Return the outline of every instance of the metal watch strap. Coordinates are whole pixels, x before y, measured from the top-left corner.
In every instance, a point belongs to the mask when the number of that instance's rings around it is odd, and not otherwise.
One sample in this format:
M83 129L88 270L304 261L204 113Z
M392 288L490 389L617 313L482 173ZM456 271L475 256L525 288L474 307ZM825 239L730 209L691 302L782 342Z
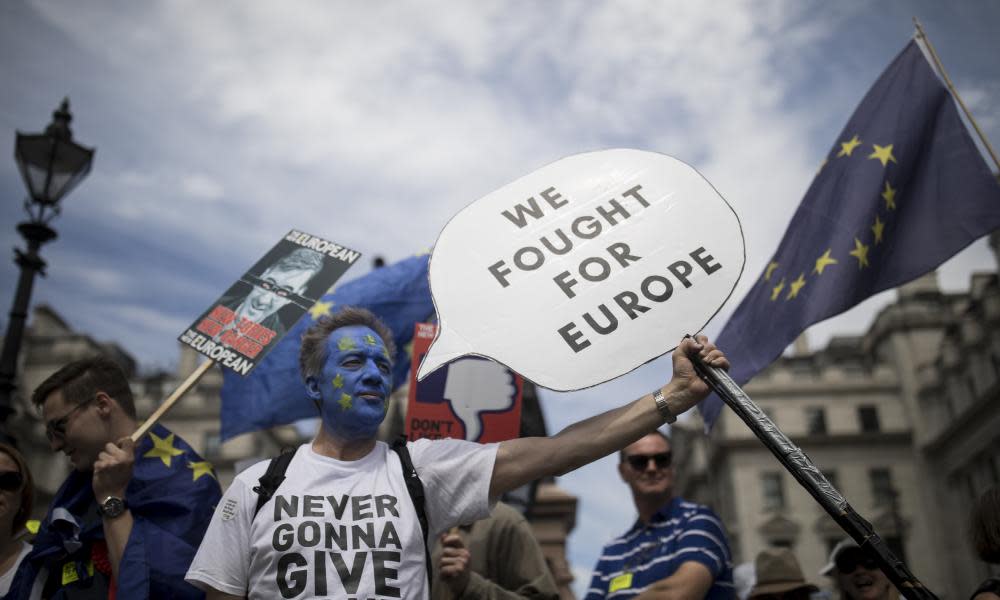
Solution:
M657 388L652 394L657 409L663 418L665 423L670 424L675 422L677 418L671 411L663 394L661 389Z

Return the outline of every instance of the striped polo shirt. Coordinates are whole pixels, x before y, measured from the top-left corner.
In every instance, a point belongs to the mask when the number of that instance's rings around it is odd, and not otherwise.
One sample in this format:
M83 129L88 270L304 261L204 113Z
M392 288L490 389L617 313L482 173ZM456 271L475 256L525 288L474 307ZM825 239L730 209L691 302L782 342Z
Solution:
M694 561L703 564L712 574L714 582L705 598L712 600L734 598L731 557L722 523L712 510L704 506L675 497L655 513L646 525L639 520L622 536L613 540L606 545L596 566L585 600L596 600L604 598L632 598L654 583L675 573L683 562Z

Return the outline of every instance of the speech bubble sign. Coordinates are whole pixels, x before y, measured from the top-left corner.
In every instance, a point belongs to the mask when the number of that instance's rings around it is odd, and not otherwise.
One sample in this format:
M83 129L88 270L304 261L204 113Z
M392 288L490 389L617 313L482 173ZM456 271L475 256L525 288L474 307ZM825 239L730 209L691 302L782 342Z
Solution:
M675 348L681 336L701 330L729 298L743 270L745 259L743 234L738 217L729 204L695 169L673 157L639 150L619 149L572 155L537 170L474 202L452 218L439 236L430 260L429 279L439 325L438 333L418 372L418 380L461 355L480 355L500 362L540 385L558 391L581 389L611 380Z

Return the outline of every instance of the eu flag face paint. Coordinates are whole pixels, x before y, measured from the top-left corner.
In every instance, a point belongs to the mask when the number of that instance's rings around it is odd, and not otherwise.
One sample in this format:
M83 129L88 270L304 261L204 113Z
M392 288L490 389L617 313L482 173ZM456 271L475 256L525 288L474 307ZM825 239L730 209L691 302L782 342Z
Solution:
M310 397L321 402L321 414L324 425L331 434L344 440L357 440L373 438L386 413L388 398L392 388L391 362L384 344L376 332L366 326L354 325L335 330L327 341L327 358L319 375L307 378L307 387Z

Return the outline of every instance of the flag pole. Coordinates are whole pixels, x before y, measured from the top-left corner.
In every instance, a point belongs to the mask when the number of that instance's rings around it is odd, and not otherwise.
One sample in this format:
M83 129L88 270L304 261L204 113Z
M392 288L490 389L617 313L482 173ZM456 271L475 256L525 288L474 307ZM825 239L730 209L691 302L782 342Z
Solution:
M174 406L200 379L211 367L215 365L215 361L211 360L206 360L193 371L186 379L130 437L135 444Z
M1000 161L997 154L955 88L950 78L945 70L933 45L930 41L918 19L913 16L913 20L917 33L917 38L925 43L937 70L943 79L951 94L955 99L969 121L993 160L995 166L1000 170Z
M937 598L932 592L925 588L900 559L896 557L885 542L874 530L871 524L857 513L801 449L790 441L729 375L726 371L706 364L696 356L691 358L697 372L739 417L775 456L778 460L840 526L863 548L867 549L875 558L880 568L904 597L910 600L924 600Z

